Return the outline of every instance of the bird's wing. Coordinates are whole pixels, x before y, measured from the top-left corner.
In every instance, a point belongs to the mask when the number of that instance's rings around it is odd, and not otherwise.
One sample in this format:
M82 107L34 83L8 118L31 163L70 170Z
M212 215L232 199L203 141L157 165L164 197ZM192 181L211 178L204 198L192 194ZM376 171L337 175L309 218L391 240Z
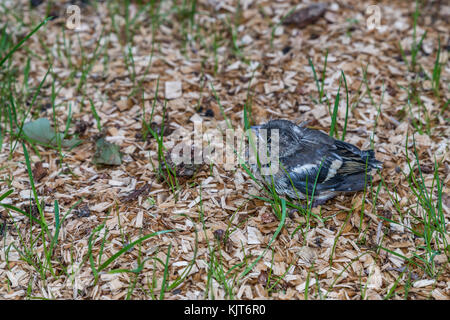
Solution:
M325 182L336 175L336 171L342 166L342 160L335 154L329 152L329 146L325 145L313 144L299 144L296 152L286 157L280 158L281 168L290 179L292 184L303 193L311 193L316 182L316 189Z
M293 185L301 192L311 194L313 190L354 191L361 190L366 182L367 173L372 168L376 168L379 164L374 158L373 151L362 151L355 146L345 142L333 139L324 133L307 129L304 133L296 151L289 156L280 159L286 173L289 177Z

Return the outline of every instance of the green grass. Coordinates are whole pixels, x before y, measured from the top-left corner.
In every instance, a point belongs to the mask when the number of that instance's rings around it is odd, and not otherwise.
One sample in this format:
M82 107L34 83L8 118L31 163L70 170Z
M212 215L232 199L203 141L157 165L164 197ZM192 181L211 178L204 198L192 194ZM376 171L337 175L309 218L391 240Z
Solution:
M103 28L97 41L96 44L92 57L88 60L84 51L84 47L79 36L77 37L79 46L81 53L80 53L82 58L81 63L82 68L81 75L80 79L76 88L77 93L81 93L83 92L83 88L86 83L88 75L89 75L94 65L94 64L98 59L100 55L100 43L104 32L104 28Z
M96 125L99 132L102 132L101 119L99 116L93 101L89 96L88 98L92 114L96 122Z
M0 69L6 61L10 58L11 58L14 53L35 33L51 19L47 18L38 25L20 41L0 60ZM2 44L3 48L5 47L5 43L7 43L6 34L6 30L4 27L2 37Z
M241 153L233 146L233 150L236 155L241 166L254 181L263 188L268 197L261 197L257 195L251 195L251 197L265 201L271 204L275 214L279 218L280 222L267 246L260 255L255 258L251 263L246 259L251 259L252 257L245 258L243 263L238 264L232 267L227 272L224 268L220 252L220 248L212 245L206 240L208 244L210 260L210 270L208 274L208 289L212 284L212 279L215 279L224 289L226 293L226 298L233 299L235 290L234 287L238 285L240 280L248 274L265 255L284 227L287 213L287 201L279 197L275 190L272 175L272 184L267 186L263 185L254 175L246 163L240 157ZM211 83L211 89L215 97L220 109L229 129L236 133L237 132L226 114L219 97ZM250 96L250 84L247 93L247 101L244 107L244 125L247 129L250 125L251 104L248 100ZM249 142L254 151L257 155L255 143L250 135ZM202 200L200 200L200 210L202 222L204 216L202 204ZM295 205L289 202L290 205L300 209L301 207ZM227 230L227 236L234 231ZM276 283L282 280L283 277L279 277ZM260 169L261 166L258 155L258 164ZM241 247L245 257L245 248ZM208 297L209 288L205 296Z
M282 25L286 18L287 18L295 11L295 7L291 9L290 10L287 14L282 17L278 23L274 23L271 29L271 33L270 44L271 48L273 48L273 40L275 36L276 29L280 26Z
M318 103L323 103L323 99L328 100L324 91L324 83L326 76L326 72L328 56L328 49L327 49L325 54L324 67L323 65L322 73L320 81L319 81L316 70L314 66L313 61L309 57L308 60L309 64L312 70L314 78L314 80L316 84L319 95ZM328 104L330 103L327 100Z
M21 230L15 221L14 225L18 236L18 242L10 243L6 249L6 261L9 265L9 255L12 249L18 252L20 258L31 266L39 276L39 280L45 283L51 278L60 277L62 273L69 277L67 269L59 258L55 257L55 250L58 245L58 239L66 218L81 201L77 201L62 217L58 201L54 200L54 217L49 221L45 214L45 206L39 199L32 172L30 159L26 145L22 143L29 179L33 194L30 200L30 212L25 211L13 205L5 203L0 204L8 212L14 211L24 215L29 221L27 230ZM32 90L28 83L31 59L28 58L24 71L24 84L21 90L25 98L19 101L14 95L12 88L15 81L15 71L8 62L16 51L23 47L27 40L50 20L46 19L25 36L20 42L13 46L5 29L2 29L2 35L0 41L0 68L7 72L2 75L8 80L2 83L2 92L9 91L7 108L1 114L4 125L0 126L0 141L2 145L5 133L5 128L9 127L9 135L17 139L10 139L10 155L13 154L21 136L23 126L34 105L49 74L52 74L51 91L50 97L55 131L58 128L56 98L60 89L56 89L57 76L51 72L51 67L34 91L29 107L24 108L22 104ZM102 262L103 252L108 231L105 226L105 222L94 229L89 239L89 249L87 254L78 269L88 260L96 283L99 273L106 269L121 256L137 245L148 239L175 230L168 230L156 232L140 237L109 257L106 261ZM78 38L81 51L82 69L80 80L77 86L77 91L82 91L91 70L100 53L100 35L92 58L88 59ZM75 68L72 62L72 50L63 30L64 51L58 49L57 54L61 57L64 53L71 68ZM62 139L66 136L72 121L72 110L69 102L65 129ZM100 251L97 255L93 251L93 240L104 231L101 241ZM91 104L91 110L97 122L97 128L101 131L100 119L91 98L87 97ZM27 291L29 299L41 299L32 294L34 288L30 281ZM10 197L15 189L9 189L0 195L0 201ZM58 134L57 149L62 158L61 138ZM31 210L35 205L40 216L33 216ZM180 283L180 278L169 286L167 282L166 290ZM51 63L52 56L47 48L47 59ZM137 275L139 270L143 266L143 262L139 264L138 270L133 270ZM43 246L43 254L38 250L38 246ZM131 285L128 297L135 288ZM73 71L69 80L74 78L75 71ZM160 296L164 298L164 289ZM35 151L39 154L38 150L32 145ZM71 81L65 81L66 85ZM111 270L116 273L120 271Z
M149 121L145 120L146 114L145 105L142 106L143 113L142 114L142 129L143 139L146 140L149 133L157 141L157 150L159 167L154 167L154 172L168 185L175 196L176 200L178 197L178 193L180 190L180 184L177 175L176 166L171 164L167 156L171 156L166 152L168 151L164 144L164 137L165 127L170 125L166 123L167 100L164 101L162 113L162 122L160 126L160 131L159 135L155 130L152 129L152 122L155 112L156 104L158 100L159 82L159 77L157 80L155 94L152 105L152 108Z
M441 80L442 70L444 63L440 61L442 52L441 43L440 37L438 37L438 47L436 52L436 56L433 68L429 74L421 65L420 67L421 71L427 80L431 81L432 89L436 97L439 101L443 98L441 92Z
M41 281L45 281L50 276L57 277L59 272L57 269L65 269L55 265L55 249L58 243L58 239L62 224L67 216L74 207L73 205L61 219L60 215L59 204L57 200L54 201L53 233L50 231L49 224L44 214L44 208L38 197L32 172L30 160L26 146L22 144L28 173L32 190L33 197L30 201L30 213L11 205L1 204L7 211L12 210L22 214L29 218L30 228L28 237L19 230L16 224L16 229L19 235L20 242L20 246L12 242L7 249L8 253L13 247L19 254L21 259L29 263L36 271L40 275ZM37 237L35 239L32 230L34 221L41 227ZM37 217L32 216L31 209L32 206L36 206L39 216ZM0 198L4 199L13 192L13 188L4 193ZM39 242L43 247L43 254L38 253L36 246Z
M6 106L0 114L0 123L5 124L0 127L0 151L2 150L4 137L6 130L5 128L9 126L9 136L15 136L14 129L19 128L19 137L24 123L24 122L31 109L31 106L35 101L46 78L48 73L46 75L35 92L30 107L25 111L21 108L17 108L16 100L13 95L14 91L13 88L16 81L16 71L11 65L12 61L12 57L16 51L23 47L26 42L30 38L49 21L49 17L35 27L21 40L13 46L11 38L6 32L6 27L2 29L2 34L0 42L0 52L1 56L0 65L0 70L2 71L3 77L2 85L0 89L0 94L2 97L0 101L1 104ZM28 79L29 73L29 68L30 60L28 60L24 71L24 83ZM29 91L28 84L23 85L23 92L26 96ZM13 146L10 146L10 158L17 145L17 139ZM19 116L23 114L24 115L22 123L19 125ZM13 143L11 139L9 143ZM8 65L5 63L9 61Z
M384 179L381 176L381 181L391 200L400 219L397 221L380 216L380 218L394 224L398 224L408 230L421 240L422 245L417 246L416 251L412 255L408 257L392 251L380 245L380 249L384 250L403 259L410 264L421 269L431 277L436 278L445 270L446 266L450 260L450 248L446 238L447 230L442 204L443 178L440 178L438 173L439 165L435 160L434 167L434 173L431 187L427 186L422 172L419 158L417 152L414 136L413 137L413 149L414 159L410 159L406 149L406 161L409 170L409 174L403 172L404 177L408 184L411 191L412 204L404 209L399 200L395 195L388 187ZM437 254L443 254L447 256L449 260L443 266L437 267L434 260ZM411 226L405 225L402 220L407 216L411 218ZM417 201L414 206L414 201Z
M26 146L22 143L31 186L34 197L30 200L30 208L35 205L39 213L39 217L32 216L31 212L27 212L12 205L1 203L0 204L4 209L18 212L29 218L29 227L28 236L21 231L16 224L16 230L19 236L19 243L11 243L6 249L7 263L9 253L13 247L18 253L22 260L32 266L40 277L40 281L47 282L49 278L58 278L62 272L69 276L67 269L59 258L55 257L55 250L58 244L58 238L66 218L72 211L82 200L80 200L73 205L63 217L61 217L58 201L54 200L54 216L52 224L47 219L44 213L44 206L39 200L31 168L31 164ZM94 284L98 281L99 273L106 269L120 257L134 247L149 239L176 230L166 230L155 232L145 235L126 245L121 249L110 256L106 261L102 262L105 245L107 241L108 230L105 218L104 222L94 229L91 234L88 241L88 252L80 265L78 269L88 260L94 277ZM100 236L100 249L97 255L94 255L93 249L93 245ZM0 195L0 201L5 199L15 191L11 189ZM34 237L34 233L35 227L32 223L36 223L41 227L37 237ZM43 246L43 255L40 254L37 249L38 244ZM135 273L139 273L145 260L140 265ZM124 271L114 269L109 272L118 273ZM54 229L53 233L49 230Z
M431 124L432 120L429 113L421 99L418 88L422 85L420 79L422 74L427 80L431 81L431 87L436 97L442 104L444 106L442 110L446 108L445 102L442 98L441 91L441 77L443 64L440 62L442 47L441 49L440 37L438 37L438 47L436 52L436 56L433 68L430 73L422 66L418 62L418 56L424 40L427 35L426 30L419 39L416 32L418 24L418 18L420 15L420 1L416 0L415 3L415 10L413 14L413 42L410 49L410 60L408 60L407 55L403 47L399 44L400 53L409 71L416 74L415 81L413 80L409 81L408 88L401 87L408 92L408 107L411 114L412 112L411 103L416 103L419 107L419 113L417 119L413 116L413 124L421 135L425 131L429 136L431 133ZM424 125L421 120L423 117L425 121Z
M199 219L202 225L202 229L204 233L205 241L207 245L207 258L208 270L206 284L206 288L204 294L204 299L215 299L213 287L213 280L217 281L217 283L221 285L225 291L225 298L230 299L234 299L237 274L234 270L241 267L246 264L246 262L240 263L232 267L228 270L225 269L221 252L221 243L208 238L207 229L205 222L205 215L203 207L202 193L201 186L199 188L200 199L199 204Z
M331 123L329 135L338 138L338 111L341 95L340 93L342 81L344 83L346 96L346 109L341 140L345 139L349 114L350 105L349 96L349 92L345 75L341 69L341 76L339 80L338 90L334 102L334 106L331 112L331 103L325 93L324 88L324 84L326 76L326 72L328 56L328 50L326 50L324 61L324 65L322 71L321 79L319 80L314 64L310 58L308 60L313 73L313 77L316 84L317 89L319 96L318 100L312 100L319 103L325 102L328 106L331 117ZM352 109L356 106L356 102L355 104ZM365 78L365 72L364 75ZM369 93L370 96L370 90Z
M418 41L416 32L417 26L417 21L420 14L419 1L417 0L415 2L415 10L413 14L413 42L410 51L411 58L409 62L406 53L404 49L399 42L399 47L401 55L410 72L417 72L417 56L427 33L426 30Z
M343 129L342 133L341 140L344 141L346 133L348 120L349 112L349 93L347 83L347 81L344 73L341 69L341 75L344 82L346 93L346 111L344 121Z
M331 137L336 136L337 138L337 127L336 129L337 121L338 111L340 99L341 79L339 81L338 91L335 99L333 112L331 118L331 125L329 134ZM335 133L336 130L336 135Z

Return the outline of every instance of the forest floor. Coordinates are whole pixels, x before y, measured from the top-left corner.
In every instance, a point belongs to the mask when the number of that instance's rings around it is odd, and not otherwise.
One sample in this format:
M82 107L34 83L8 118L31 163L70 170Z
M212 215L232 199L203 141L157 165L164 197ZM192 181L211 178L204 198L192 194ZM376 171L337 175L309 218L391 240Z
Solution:
M391 299L450 299L450 161L449 157L450 7L443 1L382 1L372 7L370 1L342 0L329 2L302 16L296 10L312 6L312 1L203 0L165 1L74 1L72 7L63 1L1 1L0 10L0 299ZM278 118L288 119L328 133L364 149L374 149L377 159L384 163L364 192L341 195L317 207L304 209L273 194L250 175L244 164L230 162L168 168L168 151L199 133L205 148L215 136L219 141L227 129L243 129Z

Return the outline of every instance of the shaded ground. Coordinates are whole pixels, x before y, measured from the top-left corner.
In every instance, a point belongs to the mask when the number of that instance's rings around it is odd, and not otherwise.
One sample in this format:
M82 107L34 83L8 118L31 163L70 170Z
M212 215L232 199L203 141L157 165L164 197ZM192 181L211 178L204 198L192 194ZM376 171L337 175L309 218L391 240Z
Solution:
M66 27L65 4L30 6L28 1L4 1L0 21L5 28L2 57L48 15L59 16L42 27L1 68L1 112L0 195L12 189L0 208L0 296L5 299L35 297L75 299L212 299L326 299L448 299L450 295L449 260L450 191L449 186L449 35L450 7L442 1L426 1L416 10L415 2L379 2L381 17L379 29L368 30L366 4L359 1L331 1L324 16L302 28L281 23L297 3L293 1L215 1L190 2L122 1L80 3L82 25L74 31ZM204 165L191 177L179 177L178 185L165 182L157 173L159 162L157 140L145 130L144 120L157 132L166 111L165 124L171 126L162 139L167 150L179 142L173 130L184 130L184 136L193 135L193 120L202 119L202 130L244 126L244 107L253 125L281 117L329 132L339 85L340 98L336 124L340 139L345 129L345 140L365 149L373 148L385 167L364 192L338 197L308 212L280 210L279 202L263 191L240 166ZM69 118L68 135L78 135L82 142L71 150L26 143L41 211L36 206L22 144L13 135L23 122L46 117L64 131ZM123 153L121 165L97 166L92 162L101 128L105 140L118 145ZM14 207L33 214L42 224L32 221ZM323 95L319 93L326 59ZM141 239L145 235L167 230L172 231ZM48 254L56 230L58 240ZM342 71L348 88L348 99L346 93ZM132 248L128 244L143 239ZM316 83L311 63L318 77ZM414 13L418 12L414 29Z

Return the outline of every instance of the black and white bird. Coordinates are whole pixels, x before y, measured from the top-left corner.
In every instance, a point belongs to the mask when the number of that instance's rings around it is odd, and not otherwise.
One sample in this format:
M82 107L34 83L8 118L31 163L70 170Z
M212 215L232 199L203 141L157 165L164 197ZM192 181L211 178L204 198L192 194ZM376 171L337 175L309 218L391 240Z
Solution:
M251 164L252 169L268 185L274 184L275 189L278 194L287 196L293 199L310 199L313 194L313 206L319 205L341 193L352 192L363 190L365 185L371 183L371 171L382 168L382 163L375 159L374 150L362 150L351 144L333 138L323 132L295 124L287 120L272 120L265 124L251 127L258 143L265 142L270 153L273 147L271 139L275 136L273 129L277 129L278 139L278 152L279 168L276 173L269 175L261 175L261 168L270 164Z

